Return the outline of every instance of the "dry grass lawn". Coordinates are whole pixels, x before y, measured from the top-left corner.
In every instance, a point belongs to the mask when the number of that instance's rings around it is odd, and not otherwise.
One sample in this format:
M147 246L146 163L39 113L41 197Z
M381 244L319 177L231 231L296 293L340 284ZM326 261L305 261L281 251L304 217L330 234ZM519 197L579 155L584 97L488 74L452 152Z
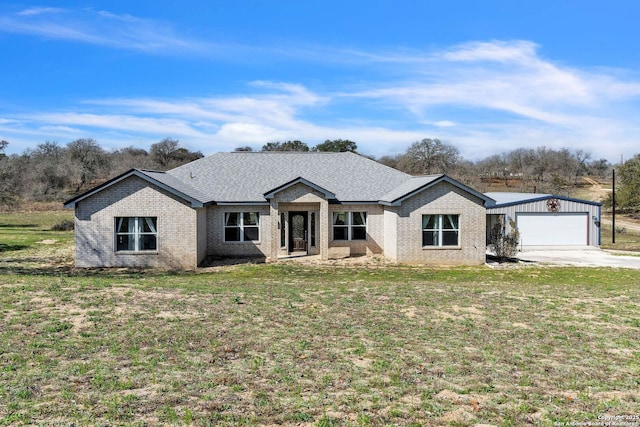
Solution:
M509 268L432 268L368 264L344 266L290 264L225 266L197 272L130 271L124 270L77 271L68 266L69 235L44 232L0 253L0 425L195 425L388 426L558 425L571 422L586 424L607 416L638 416L640 412L640 272L622 269L517 267ZM44 240L57 240L54 244L36 243Z

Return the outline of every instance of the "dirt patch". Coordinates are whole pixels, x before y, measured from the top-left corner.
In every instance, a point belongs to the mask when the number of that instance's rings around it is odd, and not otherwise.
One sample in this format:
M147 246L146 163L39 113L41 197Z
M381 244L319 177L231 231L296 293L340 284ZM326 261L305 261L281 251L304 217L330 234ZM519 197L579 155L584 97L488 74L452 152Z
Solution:
M44 239L46 240L42 240L37 242L35 242L39 244L50 245L57 243L57 240L53 239Z

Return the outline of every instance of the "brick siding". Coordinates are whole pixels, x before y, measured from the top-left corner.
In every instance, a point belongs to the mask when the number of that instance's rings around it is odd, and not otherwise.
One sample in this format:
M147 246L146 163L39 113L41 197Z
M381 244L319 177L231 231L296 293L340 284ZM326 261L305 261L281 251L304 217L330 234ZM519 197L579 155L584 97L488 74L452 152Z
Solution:
M96 194L88 197L77 204L75 213L76 255L76 267L158 267L195 268L202 257L198 252L196 222L197 210L171 194L137 177L132 176L103 190ZM115 217L157 217L157 253L121 253L115 252Z
M397 261L412 263L443 264L464 264L479 265L485 262L486 246L485 242L486 216L486 210L481 200L446 182L442 182L404 201L398 209L397 222ZM426 214L459 214L460 240L460 246L455 248L427 248L422 246L422 217Z

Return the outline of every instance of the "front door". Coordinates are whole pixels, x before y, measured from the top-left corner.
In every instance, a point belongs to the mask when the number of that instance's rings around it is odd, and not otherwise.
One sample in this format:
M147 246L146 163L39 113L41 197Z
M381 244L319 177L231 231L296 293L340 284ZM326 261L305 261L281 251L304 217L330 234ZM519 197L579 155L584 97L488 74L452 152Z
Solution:
M307 252L308 246L308 212L299 212L293 211L289 213L289 252Z

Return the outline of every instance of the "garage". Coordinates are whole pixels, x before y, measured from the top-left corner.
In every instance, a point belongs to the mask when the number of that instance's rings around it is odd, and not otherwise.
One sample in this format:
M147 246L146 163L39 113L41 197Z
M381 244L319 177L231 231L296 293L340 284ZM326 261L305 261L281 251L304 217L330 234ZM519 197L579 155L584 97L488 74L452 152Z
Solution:
M536 246L554 247L571 246L600 246L600 229L601 203L593 201L571 198L564 196L549 194L526 193L493 192L484 194L494 201L487 204L487 243L489 244L490 230L502 219L508 233L512 223L516 225L520 234L520 241L521 249Z
M522 246L557 246L588 245L588 218L587 213L567 213L563 214L537 213L516 213L516 224L520 233L520 241Z

